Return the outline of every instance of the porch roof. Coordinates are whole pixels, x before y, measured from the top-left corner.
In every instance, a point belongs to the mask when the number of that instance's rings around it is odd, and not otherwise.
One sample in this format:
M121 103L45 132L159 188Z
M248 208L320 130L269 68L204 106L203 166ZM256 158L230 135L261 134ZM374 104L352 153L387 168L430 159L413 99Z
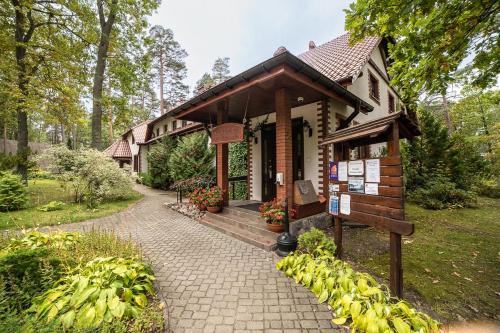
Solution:
M374 107L353 94L340 85L289 52L284 51L255 66L208 90L168 112L176 118L205 123L216 123L219 102L225 102L228 113L228 121L242 122L244 117L250 118L274 112L274 91L283 88L289 89L292 99L291 106L296 107L329 98L335 99L355 108L359 105L359 110L364 113L372 111ZM297 100L302 96L302 101Z

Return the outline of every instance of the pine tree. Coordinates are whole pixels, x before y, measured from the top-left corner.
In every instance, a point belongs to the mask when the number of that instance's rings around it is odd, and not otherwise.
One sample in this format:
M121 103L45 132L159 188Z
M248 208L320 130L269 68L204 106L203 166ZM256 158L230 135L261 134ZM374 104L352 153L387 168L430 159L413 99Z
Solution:
M161 26L153 26L150 30L150 41L149 50L153 58L153 66L159 85L160 111L162 115L167 110L175 106L187 98L188 91L188 86L183 82L187 75L187 71L184 59L187 57L187 53L174 38L173 33L171 29L167 29Z
M230 78L229 59L229 57L226 57L222 58L217 58L214 63L212 70L211 76L215 83L216 84L218 84L225 81Z
M195 96L200 94L214 86L215 86L215 82L211 75L208 73L204 73L202 77L197 81L193 93Z
M170 174L174 181L187 179L198 176L203 177L209 177L214 175L214 159L215 153L213 147L208 145L208 136L204 133L199 132L182 137L179 142L177 147L172 152L169 161Z

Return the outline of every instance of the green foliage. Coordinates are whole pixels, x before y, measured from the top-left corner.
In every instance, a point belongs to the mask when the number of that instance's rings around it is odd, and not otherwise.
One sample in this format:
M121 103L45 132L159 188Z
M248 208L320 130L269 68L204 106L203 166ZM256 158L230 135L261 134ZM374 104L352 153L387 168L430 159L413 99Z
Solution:
M63 232L55 232L50 234L34 231L27 234L21 238L12 238L6 248L6 252L19 249L29 249L33 250L41 248L64 249L70 249L74 247L76 243L80 240L81 235L77 233Z
M408 196L427 207L438 209L449 207L468 207L474 202L474 195L470 190L486 173L487 167L483 159L459 134L450 138L446 129L440 121L427 110L421 110L419 114L420 126L422 135L402 145L403 164L405 172L405 182Z
M484 180L479 184L478 184L476 188L476 192L480 195L492 198L500 198L500 181L498 180Z
M66 276L59 281L58 285L35 299L30 311L36 313L36 317L48 323L56 319L66 330L74 327L82 329L99 327L103 322L109 323L117 319L138 317L142 309L146 307L148 302L147 295L154 295L152 283L154 279L150 269L143 263L135 259L127 259L111 257L107 258L96 258L85 265L77 274Z
M49 163L51 169L58 173L60 180L73 192L76 202L84 202L92 209L104 201L122 198L132 190L132 175L125 169L120 168L118 164L103 153L92 149L69 150L66 146L60 145L47 150L39 157Z
M296 252L289 255L277 263L276 268L283 271L286 275L310 290L316 295L319 303L327 302L334 315L333 324L342 325L350 321L350 327L351 331L370 332L426 333L437 332L439 323L423 313L418 312L401 299L392 304L387 287L379 284L373 277L368 274L354 271L349 264L333 257L329 252L318 248L311 251L316 254Z
M445 178L436 178L426 183L424 187L420 187L409 195L409 199L423 207L429 209L434 209L436 210L448 208L457 208L474 207L477 199L475 193L456 188L456 185Z
M29 308L32 298L50 288L54 282L58 280L64 272L64 268L60 259L53 255L52 251L46 248L42 249L18 248L10 251L4 254L0 257L0 286L1 290L0 301L2 310L6 312L20 312Z
M148 164L148 175L146 179L150 184L149 186L166 190L170 185L172 181L169 165L170 155L175 148L177 143L174 137L166 135L161 142L152 146L149 151L147 156Z
M60 201L52 201L47 204L37 208L40 211L47 212L61 210L64 208L65 203L64 203Z
M6 154L2 152L0 154L0 171L11 170L13 170L15 167L17 163L17 157L16 155Z
M153 187L153 180L151 174L148 172L142 172L138 174L138 182L141 184L151 187Z
M443 94L455 75L461 62L471 60L465 65L468 69L467 74L475 84L483 88L489 85L495 84L500 65L498 56L499 42L496 20L499 8L498 2L491 0L486 1L464 0L443 1L429 0L415 2L411 0L384 1L356 0L346 11L346 30L351 31L353 40L358 41L368 36L393 37L397 43L389 45L389 54L392 60L389 72L393 82L399 87L407 101L414 99L423 91Z
M21 181L20 177L15 175L10 172L2 172L0 175L0 211L11 211L18 210L24 207L27 200L26 195L26 191Z
M316 228L312 228L310 231L306 232L299 236L298 241L298 246L297 250L303 253L308 253L314 256L319 255L318 250L331 255L334 255L336 250L336 246L332 239L327 236L324 232Z
M209 177L214 175L214 158L215 156L213 147L208 145L208 136L204 133L198 132L182 137L179 141L177 147L173 149L168 163L171 177L174 181L183 180L195 177Z
M242 141L244 142L232 143L229 144L229 177L242 176L246 176L248 171L247 170L247 156L248 150L246 141ZM238 182L234 184L235 188L234 195L234 199L241 200L246 199L247 191L247 184L244 180L243 182Z

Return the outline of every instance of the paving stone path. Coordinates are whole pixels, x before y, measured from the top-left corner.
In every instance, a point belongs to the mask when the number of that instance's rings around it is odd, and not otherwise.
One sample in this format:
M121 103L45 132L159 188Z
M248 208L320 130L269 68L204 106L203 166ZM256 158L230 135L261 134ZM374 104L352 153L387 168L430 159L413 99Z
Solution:
M122 237L130 237L141 245L147 258L152 263L160 289L168 308L168 331L177 333L200 332L291 332L346 332L344 329L332 326L330 312L325 304L318 305L313 294L275 269L277 259L275 255L216 231L165 207L163 203L175 200L175 194L153 190L138 185L136 189L145 195L144 199L126 210L113 215L80 223L65 225L58 228L71 231L95 229L112 230Z

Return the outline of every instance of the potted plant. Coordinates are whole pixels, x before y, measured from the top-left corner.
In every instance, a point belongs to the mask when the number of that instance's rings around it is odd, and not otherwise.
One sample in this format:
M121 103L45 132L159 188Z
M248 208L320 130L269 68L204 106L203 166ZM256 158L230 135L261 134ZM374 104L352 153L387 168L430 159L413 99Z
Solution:
M271 201L263 203L259 208L260 214L266 221L267 229L274 232L278 233L284 231L283 219L284 221L285 212L283 207L280 201L279 202L276 198Z
M206 188L196 188L190 195L189 199L191 203L197 207L200 211L204 211L207 210L207 199L206 197L208 192Z
M223 198L224 192L221 188L217 186L212 186L206 193L206 202L207 210L211 213L219 213L222 209Z

